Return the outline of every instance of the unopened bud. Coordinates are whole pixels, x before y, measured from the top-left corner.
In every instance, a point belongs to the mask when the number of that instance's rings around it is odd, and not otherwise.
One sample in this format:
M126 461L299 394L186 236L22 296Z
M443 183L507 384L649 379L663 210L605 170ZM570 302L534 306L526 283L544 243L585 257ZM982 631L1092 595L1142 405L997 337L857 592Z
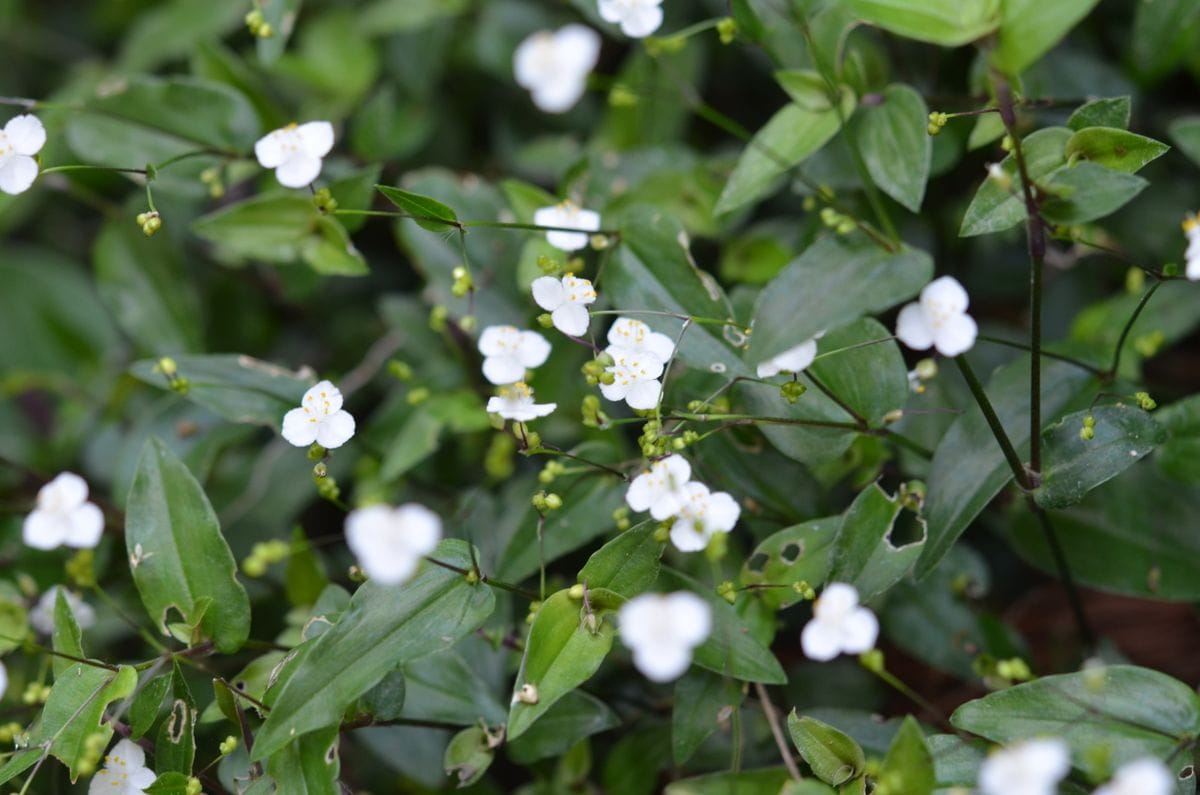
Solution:
M882 673L885 669L885 660L883 652L877 649L872 649L860 655L859 660L861 666L865 669L873 673Z

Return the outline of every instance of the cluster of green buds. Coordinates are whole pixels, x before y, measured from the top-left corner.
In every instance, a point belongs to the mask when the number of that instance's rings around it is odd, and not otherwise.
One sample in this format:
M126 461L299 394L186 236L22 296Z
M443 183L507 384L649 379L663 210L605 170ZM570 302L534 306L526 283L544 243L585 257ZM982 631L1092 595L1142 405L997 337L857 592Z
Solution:
M606 370L614 364L612 356L607 353L600 353L594 358L588 361L580 368L589 386L595 386L602 383L608 385L613 383L615 379L614 374Z
M716 591L717 595L732 605L736 602L737 590L736 585L731 581L727 580L722 582L717 586Z
M439 304L432 307L429 318L429 328L437 333L443 333L446 329L449 316L448 308Z
M948 122L950 117L949 115L943 112L934 111L928 114L928 120L927 131L930 136L935 136L939 135Z
M1140 391L1134 394L1134 398L1142 410L1149 412L1157 408L1157 402L1146 392Z
M561 276L565 271L563 263L556 259L545 255L540 255L536 262L539 269L544 275L551 276Z
M201 183L207 187L210 197L214 199L218 199L224 196L226 191L222 176L221 168L211 167L203 170L199 176Z
M190 386L188 379L178 375L178 366L174 359L170 357L163 357L158 360L153 368L154 372L161 373L167 380L169 389L177 393L183 395L187 394Z
M693 430L686 430L679 434L673 437L671 441L671 448L677 451L682 451L687 447L696 443L701 440L701 435L697 432Z
M587 395L582 399L581 408L582 422L586 427L599 428L604 428L608 426L609 419L605 412L603 412L599 398L594 395Z
M138 214L135 220L147 237L152 236L162 228L162 221L160 215L157 211L146 211Z
M857 228L857 223L854 218L838 211L832 207L827 206L822 209L820 213L820 218L823 224L827 227L834 230L837 234L844 235L851 233Z
M95 773L102 758L109 739L105 733L97 731L90 734L85 738L83 751L77 762L76 769L81 775L90 775Z
M323 462L318 462L314 465L313 472L313 479L320 497L331 502L336 502L340 497L340 488L335 479L329 476L327 465Z
M1088 414L1083 418L1082 425L1079 435L1081 440L1088 441L1092 440L1096 434L1094 430L1096 422L1094 415Z
M76 587L84 589L93 587L96 583L94 565L94 549L80 549L68 559L64 567L67 578Z
M5 724L0 724L0 744L13 744L20 738L25 728L20 723L14 722L10 722Z
M1154 357L1161 349L1165 343L1165 334L1160 330L1156 330L1147 334L1137 337L1134 341L1134 347L1138 354L1146 358Z
M387 370L390 375L397 380L403 382L409 381L413 376L413 369L408 363L397 359L391 359L387 365Z
M219 753L224 756L229 754L236 750L239 743L237 738L233 735L229 735L219 744Z
M639 102L639 96L627 84L618 82L610 90L608 96L608 103L610 107L617 108L624 108L635 107Z
M458 266L453 269L452 274L453 282L451 288L452 294L457 298L462 298L474 290L474 286L472 278L469 272L465 266Z
M50 686L40 682L30 682L23 691L21 699L23 704L28 705L36 705L45 703L49 696L51 691Z
M429 388L425 387L415 387L409 391L405 397L406 402L410 405L416 406L428 400L432 394Z
M731 17L727 17L718 21L716 29L719 39L722 45L731 45L735 40L738 33L738 27L736 21Z
M1020 658L1013 658L998 660L987 654L981 654L975 658L972 664L973 671L984 681L985 685L992 689L1002 689L1017 683L1030 681L1035 678L1027 662Z
M796 380L789 380L779 386L781 396L790 404L795 404L807 392L807 386Z
M287 559L291 552L289 542L277 539L256 543L252 548L250 555L243 560L242 570L247 576L256 578L264 576L269 566Z
M730 406L729 402L727 398L722 397L710 402L699 400L692 400L686 405L689 413L701 415L720 414L725 414L729 412Z
M539 491L532 496L531 503L535 510L540 514L546 514L562 508L563 504L562 498L558 495L554 493L548 493L544 491Z
M184 795L203 795L203 785L199 778L192 776L187 779L184 788Z
M642 432L638 440L639 446L645 458L657 458L666 454L669 437L661 434L662 427L660 421L652 419L644 423Z
M613 521L618 530L623 531L628 530L631 525L630 516L630 508L626 505L622 505L614 510L612 514Z
M807 601L812 601L816 599L816 590L805 580L792 582L792 587L793 591L801 596L801 598Z
M265 21L264 16L260 8L256 7L243 18L247 27L251 34L259 38L267 39L273 36L275 31L271 25Z
M552 459L548 461L538 475L539 482L546 486L553 483L556 478L564 473L566 469L565 465L560 461Z
M312 197L312 202L315 208L323 214L329 214L335 212L339 205L337 201L333 196L329 188L322 188L315 191Z

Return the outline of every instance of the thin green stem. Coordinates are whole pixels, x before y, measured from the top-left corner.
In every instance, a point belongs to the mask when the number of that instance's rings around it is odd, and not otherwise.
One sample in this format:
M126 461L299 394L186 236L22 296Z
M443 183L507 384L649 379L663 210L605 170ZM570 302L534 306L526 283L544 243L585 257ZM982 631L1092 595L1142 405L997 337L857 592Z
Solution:
M1075 358L1049 351L1043 350L1042 356L1067 363L1084 370L1098 377L1105 377L1107 372L1095 366ZM978 340L1026 351L1030 351L1030 346L1025 343L984 335L978 335Z
M624 481L628 480L627 475L617 468L588 459L550 445L543 444L539 447L526 450L525 455L529 456L542 454L567 458L579 462L599 471L614 475Z
M702 325L732 326L741 329L743 325L734 320L698 316L659 310L596 310L589 313L593 316L618 315L625 316L652 316L669 317Z
M854 419L857 428L865 430L868 426L866 419L843 399L835 393L814 374L810 371L804 371L805 377L824 394L844 411Z
M957 731L950 722L946 715L927 699L893 674L885 669L873 671L877 677L896 690L923 709L931 719L944 726L948 727L953 731Z
M1088 655L1095 648L1096 636L1086 615L1059 537L1047 511L1037 504L1032 494L1027 494L1026 499L1028 507L1037 517L1067 596L1078 632Z
M489 576L477 571L471 571L431 557L425 556L425 560L432 564L467 577L473 574L484 584L522 596L532 601L537 601L539 596L518 586Z
M1117 374L1126 340L1137 320L1151 298L1164 282L1158 280L1145 292L1124 326L1120 335L1113 354L1112 364L1106 373L1100 373L1106 380L1111 380Z
M40 173L45 174L81 171L97 171L127 173L132 173L144 175L148 172L142 168L125 168L79 164L70 164L43 168Z
M707 414L673 411L663 417L668 420L687 420L699 422L723 422L730 426L739 425L749 425L761 423L855 431L863 430L857 423L752 415L726 414Z
M490 228L523 231L549 232L556 231L579 233L579 228L522 223L476 220L460 221L439 217L408 213L400 211L338 208L333 211L333 215L399 218L409 220L430 222L444 225L449 229L464 231L471 228ZM620 239L620 229L599 229L589 233Z
M1019 485L1026 490L1031 488L1029 476L982 386L964 355L959 355L954 359L997 442Z
M803 781L803 777L798 767L774 706L770 699L767 689L761 682L755 682L754 687L778 750L786 768L795 781Z

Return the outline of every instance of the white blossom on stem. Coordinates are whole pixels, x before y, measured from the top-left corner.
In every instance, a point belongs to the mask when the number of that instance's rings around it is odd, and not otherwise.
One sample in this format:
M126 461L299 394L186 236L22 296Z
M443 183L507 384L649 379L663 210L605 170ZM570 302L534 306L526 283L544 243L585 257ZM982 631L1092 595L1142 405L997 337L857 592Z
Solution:
M928 284L922 291L918 301L907 305L901 310L897 318L896 335L906 346L915 350L926 350L933 346L941 354L951 357L964 353L973 346L977 333L977 324L966 312L969 302L968 295L960 283L952 277L944 276Z
M588 245L590 237L588 233L595 232L600 229L600 215L595 211L584 209L568 200L555 205L538 209L533 216L534 225L561 228L546 231L546 239L551 246L567 252L582 249ZM573 232L566 229L576 229L581 231Z
M618 629L623 643L632 651L634 664L643 675L654 682L666 682L676 679L686 671L691 662L694 648L702 644L711 632L712 619L710 606L700 597L687 590L668 594L642 594L626 602L620 609L618 615Z
M155 773L145 765L145 752L137 743L127 739L122 739L112 748L104 758L104 765L91 780L88 790L88 795L141 795L156 779Z
M590 318L587 306L595 302L598 296L590 280L567 274L560 279L548 276L539 277L532 282L532 292L535 302L543 309L550 313L553 324L559 331L570 336L578 337L586 333Z
M46 132L40 120L35 115L23 114L11 118L0 132L0 190L11 195L19 194L27 190L34 182L38 174L38 164L34 157L44 146L46 139Z
M551 345L543 336L533 331L521 330L512 326L488 326L481 334L478 347L484 358L482 370L488 381L496 385L511 384L524 379L527 370L542 365L551 353Z
M516 383L501 387L498 395L489 398L486 408L487 412L496 414L504 419L520 422L525 422L548 415L556 409L557 403L539 404L535 403L532 388L523 382Z
M802 648L806 656L817 661L832 660L841 653L859 654L868 651L874 647L880 629L876 616L868 609L859 605L859 594L853 586L843 583L829 583L813 605L813 619L802 629L801 640Z
M1200 281L1200 216L1190 213L1182 224L1188 241L1188 246L1185 253L1186 266L1185 271L1186 278L1192 281Z
M271 132L257 141L255 145L255 154L262 167L275 169L276 177L281 184L290 188L302 188L312 183L320 174L323 159L332 149L334 141L333 125L327 121L314 121L298 125L294 123Z
M57 595L61 590L78 627L83 631L95 625L95 610L78 595L68 589L55 585L45 591L34 608L29 613L30 623L37 632L46 636L52 635L54 630L54 619Z
M516 82L531 93L534 104L546 113L561 113L570 109L583 95L588 75L598 60L601 42L599 34L584 25L572 24L553 32L546 30L537 32L524 39L515 50L513 63Z
M607 22L619 24L623 33L632 38L643 38L655 32L663 22L662 0L598 0L598 10L601 17Z
M979 770L978 783L981 795L1054 795L1057 791L1057 785L1070 771L1070 751L1061 739L1047 738L1023 741L995 751L985 759Z
M617 352L627 352L652 355L665 365L673 356L675 349L674 341L667 335L651 330L647 324L639 320L626 317L619 317L610 328L607 335L609 346L606 351L615 357Z
M1175 791L1175 778L1168 767L1159 759L1151 757L1143 757L1121 765L1108 783L1096 789L1093 795L1172 795Z
M356 424L352 415L342 409L343 395L329 380L323 380L307 390L301 401L301 406L287 412L283 419L282 435L287 442L299 447L306 447L316 443L327 449L333 449L341 446L354 436Z
M23 526L23 538L26 545L37 549L48 550L63 545L79 548L93 548L99 543L104 527L103 513L96 505L88 501L88 486L85 480L74 473L62 472L38 491L35 509L25 518Z
M633 409L646 410L654 409L658 402L662 386L657 379L663 374L664 364L656 355L646 352L635 352L620 348L610 348L609 352L614 360L614 364L606 368L605 372L613 374L614 379L611 384L600 383L600 390L606 399L616 402L623 400Z
M649 511L654 519L661 521L679 514L690 495L686 489L691 477L691 466L683 456L675 454L652 463L649 468L634 478L627 490L625 500L633 511Z
M795 373L801 373L810 366L816 357L817 349L817 341L824 335L824 330L811 338L770 358L757 366L757 377L762 378L771 377L782 372Z
M705 549L713 535L730 532L736 524L740 514L740 506L727 492L713 492L703 483L692 481L683 486L687 499L683 502L670 530L670 540L680 551L693 552Z
M359 566L372 580L385 585L397 585L410 579L417 569L423 556L433 551L442 537L442 523L440 517L429 509L416 503L409 503L395 508L387 505L374 505L353 510L347 515L345 526L347 544L355 555Z

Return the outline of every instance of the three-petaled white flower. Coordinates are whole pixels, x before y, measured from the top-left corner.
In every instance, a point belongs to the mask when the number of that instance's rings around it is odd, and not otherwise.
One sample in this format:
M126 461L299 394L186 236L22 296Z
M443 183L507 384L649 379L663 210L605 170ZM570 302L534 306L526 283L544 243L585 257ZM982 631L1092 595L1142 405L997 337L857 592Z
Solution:
M537 367L545 362L551 351L550 343L537 332L521 330L511 326L491 326L484 329L480 337L478 348L485 358L482 367L483 374L488 381L497 385L511 384L523 380L527 369Z
M605 398L615 402L623 400L633 409L646 410L654 409L658 402L662 386L658 379L664 372L664 363L655 355L648 352L638 352L614 347L607 350L614 360L614 364L606 368L606 372L612 374L615 380L610 384L600 383L600 389Z
M490 397L486 407L487 412L495 414L505 419L521 422L525 422L548 415L554 411L557 403L540 404L534 403L533 389L523 382L518 382L500 388L498 396Z
M274 168L279 183L290 188L302 188L313 182L320 174L323 159L331 150L334 143L334 132L332 124L326 121L316 121L298 125L294 124L272 131L255 143L255 154L262 168Z
M599 34L584 25L572 24L553 32L546 30L537 32L524 39L514 52L514 75L517 83L531 92L533 103L547 113L561 113L570 109L583 95L588 75L598 60L601 42Z
M91 780L87 795L141 795L156 779L155 773L145 765L145 752L137 743L127 739L121 739L107 754L104 759L104 766Z
M973 346L977 333L977 324L966 312L969 302L968 295L960 283L951 276L943 276L927 285L922 291L918 301L907 305L901 310L897 318L896 335L906 346L915 350L925 350L933 346L941 354L952 357L964 353Z
M1200 281L1200 216L1193 214L1187 216L1182 225L1188 240L1188 245L1185 255L1186 265L1185 272L1186 278L1192 281Z
M713 536L717 534L730 532L736 524L740 514L740 506L727 492L713 492L703 483L692 481L683 487L688 498L683 502L670 531L670 540L683 553L704 550Z
M694 648L702 644L711 632L712 617L709 605L696 594L686 591L667 594L642 594L626 602L620 609L618 615L619 634L624 644L631 649L635 666L649 679L656 682L666 682L677 678L685 672L691 663Z
M619 317L610 328L607 335L609 346L607 350L610 354L616 349L637 353L649 353L656 357L665 365L674 354L675 344L667 335L652 331L645 322L626 317Z
M1057 783L1066 776L1070 769L1070 753L1066 744L1060 739L1035 739L1014 744L994 752L984 761L979 770L978 783L982 795L1054 795L1057 791Z
M546 238L549 245L564 251L575 251L588 246L590 237L588 233L597 231L600 227L600 215L595 211L584 209L568 200L556 205L539 209L535 212L533 220L536 225L541 226L562 228L547 231ZM578 232L564 231L578 228Z
M385 585L395 585L405 582L416 572L422 557L435 549L442 536L442 524L439 516L423 506L413 502L395 508L385 505L373 505L351 511L346 518L345 532L348 545L356 557L359 567L372 579Z
M47 636L53 635L57 595L61 590L78 627L82 630L88 629L95 624L95 610L79 596L68 589L55 585L45 591L34 608L29 613L30 622L36 631Z
M797 373L802 372L810 366L816 357L817 349L817 341L824 335L824 330L805 341L776 355L757 365L757 377L762 378L771 377L782 372Z
M74 473L62 472L39 490L35 509L25 518L23 526L23 538L26 545L38 549L47 550L63 545L79 548L93 548L99 543L103 530L104 522L103 513L96 505L88 501L88 486L85 480Z
M661 521L679 514L690 495L686 489L691 477L691 466L683 456L674 454L653 463L647 470L635 477L627 490L625 499L631 509L639 512L648 510L654 519Z
M590 318L586 307L596 301L597 295L591 281L568 274L559 279L549 276L539 277L532 282L532 292L535 302L543 309L550 313L553 324L559 331L570 336L578 337L586 333Z
M607 22L619 24L623 33L632 38L641 38L649 35L659 28L663 21L662 0L598 0L598 10L601 17Z
M1175 792L1175 778L1168 767L1157 758L1145 757L1128 762L1120 767L1108 783L1095 790L1094 795L1170 795Z
M843 653L859 654L868 651L874 647L880 629L876 616L868 609L859 605L859 594L853 586L843 583L829 583L813 605L813 619L802 629L801 642L803 651L809 658L820 661L828 661Z
M46 132L40 120L35 115L23 114L11 118L0 132L0 190L13 195L22 193L32 185L38 174L38 165L34 157L44 146L46 139Z
M301 448L316 443L325 448L332 449L342 446L354 435L356 425L353 416L343 409L343 395L329 380L323 380L307 390L302 399L300 407L288 411L283 420L282 436L290 443Z

